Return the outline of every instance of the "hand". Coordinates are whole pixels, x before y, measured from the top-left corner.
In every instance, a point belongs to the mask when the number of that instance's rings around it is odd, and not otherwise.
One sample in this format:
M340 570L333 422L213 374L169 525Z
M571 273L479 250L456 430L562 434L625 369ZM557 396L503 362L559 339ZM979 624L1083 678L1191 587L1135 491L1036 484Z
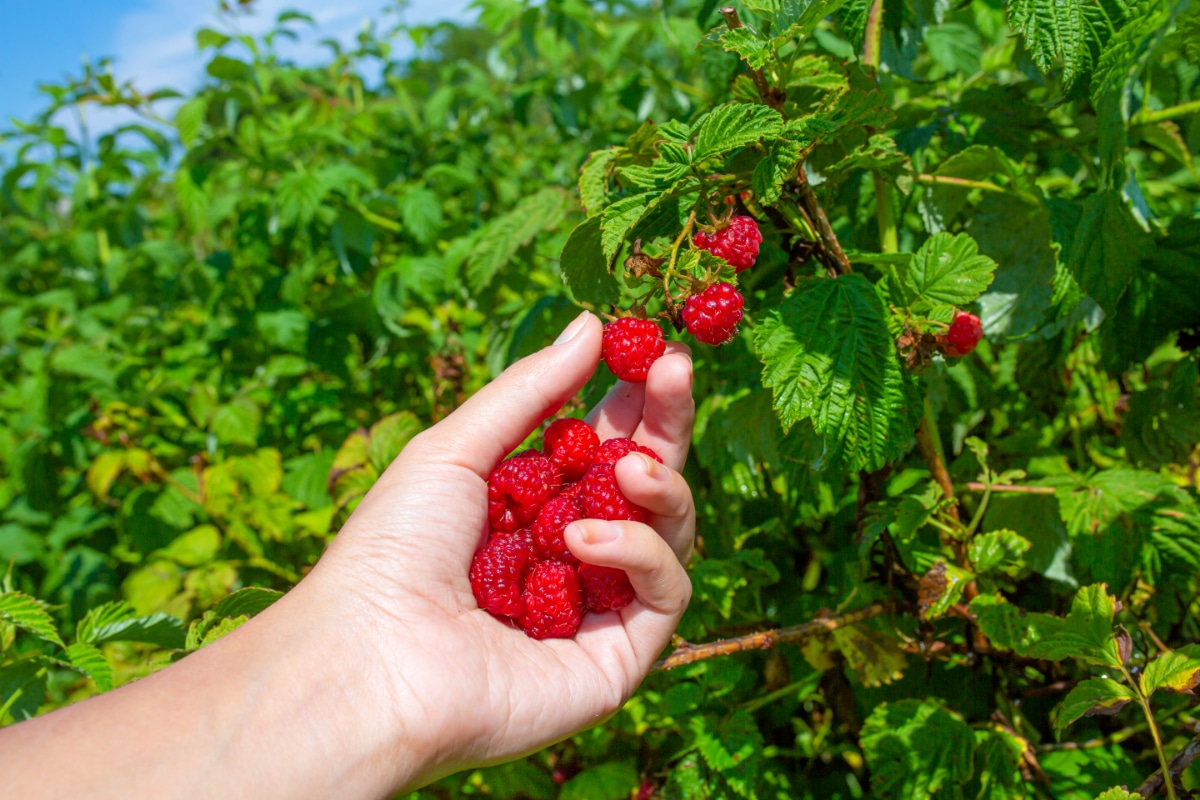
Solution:
M617 711L634 691L670 638L690 598L691 586L683 567L694 548L694 508L688 486L679 473L687 454L693 419L691 359L685 347L674 344L654 365L645 384L619 383L588 417L602 439L628 436L660 453L666 465L637 454L622 458L615 471L624 494L653 513L649 524L587 520L569 526L564 537L571 551L584 562L625 569L639 599L619 612L587 616L575 639L536 641L478 608L467 577L472 556L486 535L486 479L491 469L582 387L599 363L601 327L596 317L585 313L564 331L557 344L518 362L447 418L413 440L369 492L305 584L331 598L351 594L368 623L382 668L371 672L380 684L379 709L386 715L399 714L408 732L420 727L432 735L433 761L421 776L397 774L399 782L417 783L466 767L510 759L535 750L599 722Z

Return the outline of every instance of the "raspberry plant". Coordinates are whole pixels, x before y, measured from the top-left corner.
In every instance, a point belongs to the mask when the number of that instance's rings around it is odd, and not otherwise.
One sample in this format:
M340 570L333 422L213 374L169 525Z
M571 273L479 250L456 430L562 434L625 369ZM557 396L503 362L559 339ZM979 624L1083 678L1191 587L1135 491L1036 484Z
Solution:
M290 63L274 42L308 32L303 15L285 15L265 37L231 36L222 23L196 37L208 57L206 84L169 106L144 76L116 76L103 62L48 90L46 111L0 135L0 561L0 724L9 724L126 682L228 633L298 580L396 451L515 359L551 341L582 304L615 319L640 320L692 346L699 417L686 474L697 501L700 538L691 571L695 593L674 649L619 716L526 760L443 779L417 796L527 798L1127 798L1194 792L1200 552L1198 362L1200 259L1200 8L1186 1L977 0L959 4L874 0L610 5L481 1L479 25L412 28L388 17L315 67ZM688 332L688 309L725 283L743 299L710 307L706 331L738 330L717 347ZM761 236L752 264L710 243L749 226ZM103 127L102 106L140 115L119 133ZM580 402L593 404L615 380L602 368ZM968 314L981 324L968 349L952 330Z

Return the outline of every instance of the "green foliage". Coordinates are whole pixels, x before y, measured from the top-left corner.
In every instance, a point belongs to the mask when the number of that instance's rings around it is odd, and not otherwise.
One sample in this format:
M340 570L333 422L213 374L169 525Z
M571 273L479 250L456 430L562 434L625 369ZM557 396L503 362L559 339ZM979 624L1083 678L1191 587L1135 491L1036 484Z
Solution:
M626 798L647 780L665 798L1124 798L1193 735L1187 710L1200 668L1200 521L1199 286L1200 10L1188 1L933 3L755 0L737 8L743 27L729 29L714 4L484 3L477 25L413 27L383 21L311 68L292 63L275 48L306 20L286 13L265 37L230 36L223 23L197 33L207 82L169 111L143 75L120 84L103 63L48 91L45 111L0 134L0 556L12 568L0 584L0 724L10 724L126 683L234 631L298 581L402 447L516 359L546 344L582 307L666 315L696 281L734 281L746 300L741 336L718 349L692 343L698 421L686 475L697 503L701 552L690 567L695 596L678 633L692 643L757 634L769 645L655 674L615 718L519 762L444 778L417 797ZM731 211L754 217L765 237L757 264L741 274L689 245L691 234ZM677 271L671 300L648 294L625 264L635 245ZM979 314L986 339L967 357L946 353L945 329L958 311ZM97 103L122 108L131 122L116 130L87 127ZM603 369L582 396L590 405L612 386Z

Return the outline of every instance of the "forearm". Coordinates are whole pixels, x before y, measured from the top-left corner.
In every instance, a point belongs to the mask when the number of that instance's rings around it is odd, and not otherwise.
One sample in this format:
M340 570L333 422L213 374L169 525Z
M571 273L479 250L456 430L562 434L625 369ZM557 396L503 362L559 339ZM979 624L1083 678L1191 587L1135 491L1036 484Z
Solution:
M88 797L374 797L388 794L396 785L416 782L432 766L430 748L421 740L407 736L402 725L420 732L421 709L404 697L366 696L363 688L389 685L369 674L383 665L361 649L371 634L352 630L346 620L330 618L322 599L301 587L237 631L163 671L115 691L0 732L0 768L8 777L6 790L20 797L77 797L85 786Z

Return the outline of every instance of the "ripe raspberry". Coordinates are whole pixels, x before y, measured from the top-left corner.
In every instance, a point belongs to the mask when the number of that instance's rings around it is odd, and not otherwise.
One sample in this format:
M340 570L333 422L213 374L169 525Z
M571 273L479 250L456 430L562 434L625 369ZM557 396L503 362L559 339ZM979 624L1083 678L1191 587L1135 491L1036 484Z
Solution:
M565 480L578 480L592 463L599 445L599 438L589 425L582 420L567 418L555 421L546 430L543 437L543 446L547 455L559 468Z
M967 313L959 312L951 324L946 336L949 346L946 350L946 354L952 356L961 356L969 354L975 349L983 334L981 322L977 316Z
M714 346L723 344L731 340L737 333L737 326L743 319L744 298L732 284L723 282L712 285L702 292L687 299L682 315L688 331L698 340Z
M649 512L643 508L632 503L622 494L617 484L614 464L594 464L587 472L581 482L580 496L585 513L588 518L607 520L630 520L645 523L649 518Z
M534 639L567 638L575 634L582 620L583 606L578 576L574 567L555 561L545 561L535 565L528 574L522 598L525 604L525 611L518 619L518 624L527 635Z
M581 504L575 497L560 494L549 501L543 506L532 526L532 531L535 555L540 560L554 559L568 564L579 564L578 560L567 548L563 535L564 530L567 525L584 517L584 511Z
M640 445L631 439L625 438L614 438L601 443L593 460L594 464L615 464L626 455L633 452L639 452L652 458L660 463L663 463L661 458L651 449Z
M656 786L651 780L646 780L639 786L636 798L636 800L653 800L656 793Z
M480 607L492 613L514 617L520 616L525 610L525 604L521 596L521 581L532 557L533 543L527 531L495 534L484 548L476 553L471 564L469 575L473 593Z
M753 218L745 216L733 216L727 226L710 235L702 231L697 231L693 237L693 245L727 261L739 273L754 265L759 252L762 237Z
M558 469L550 459L538 454L524 454L501 463L490 475L488 481L488 518L494 530L513 531L532 522L543 504L558 492L561 484L561 476Z
M625 572L619 569L587 564L582 564L579 569L579 579L586 609L591 612L600 613L619 610L632 603L636 596Z
M624 316L605 325L602 340L602 352L603 358L610 371L620 379L630 382L644 382L651 366L665 351L665 342L661 328L656 322Z

